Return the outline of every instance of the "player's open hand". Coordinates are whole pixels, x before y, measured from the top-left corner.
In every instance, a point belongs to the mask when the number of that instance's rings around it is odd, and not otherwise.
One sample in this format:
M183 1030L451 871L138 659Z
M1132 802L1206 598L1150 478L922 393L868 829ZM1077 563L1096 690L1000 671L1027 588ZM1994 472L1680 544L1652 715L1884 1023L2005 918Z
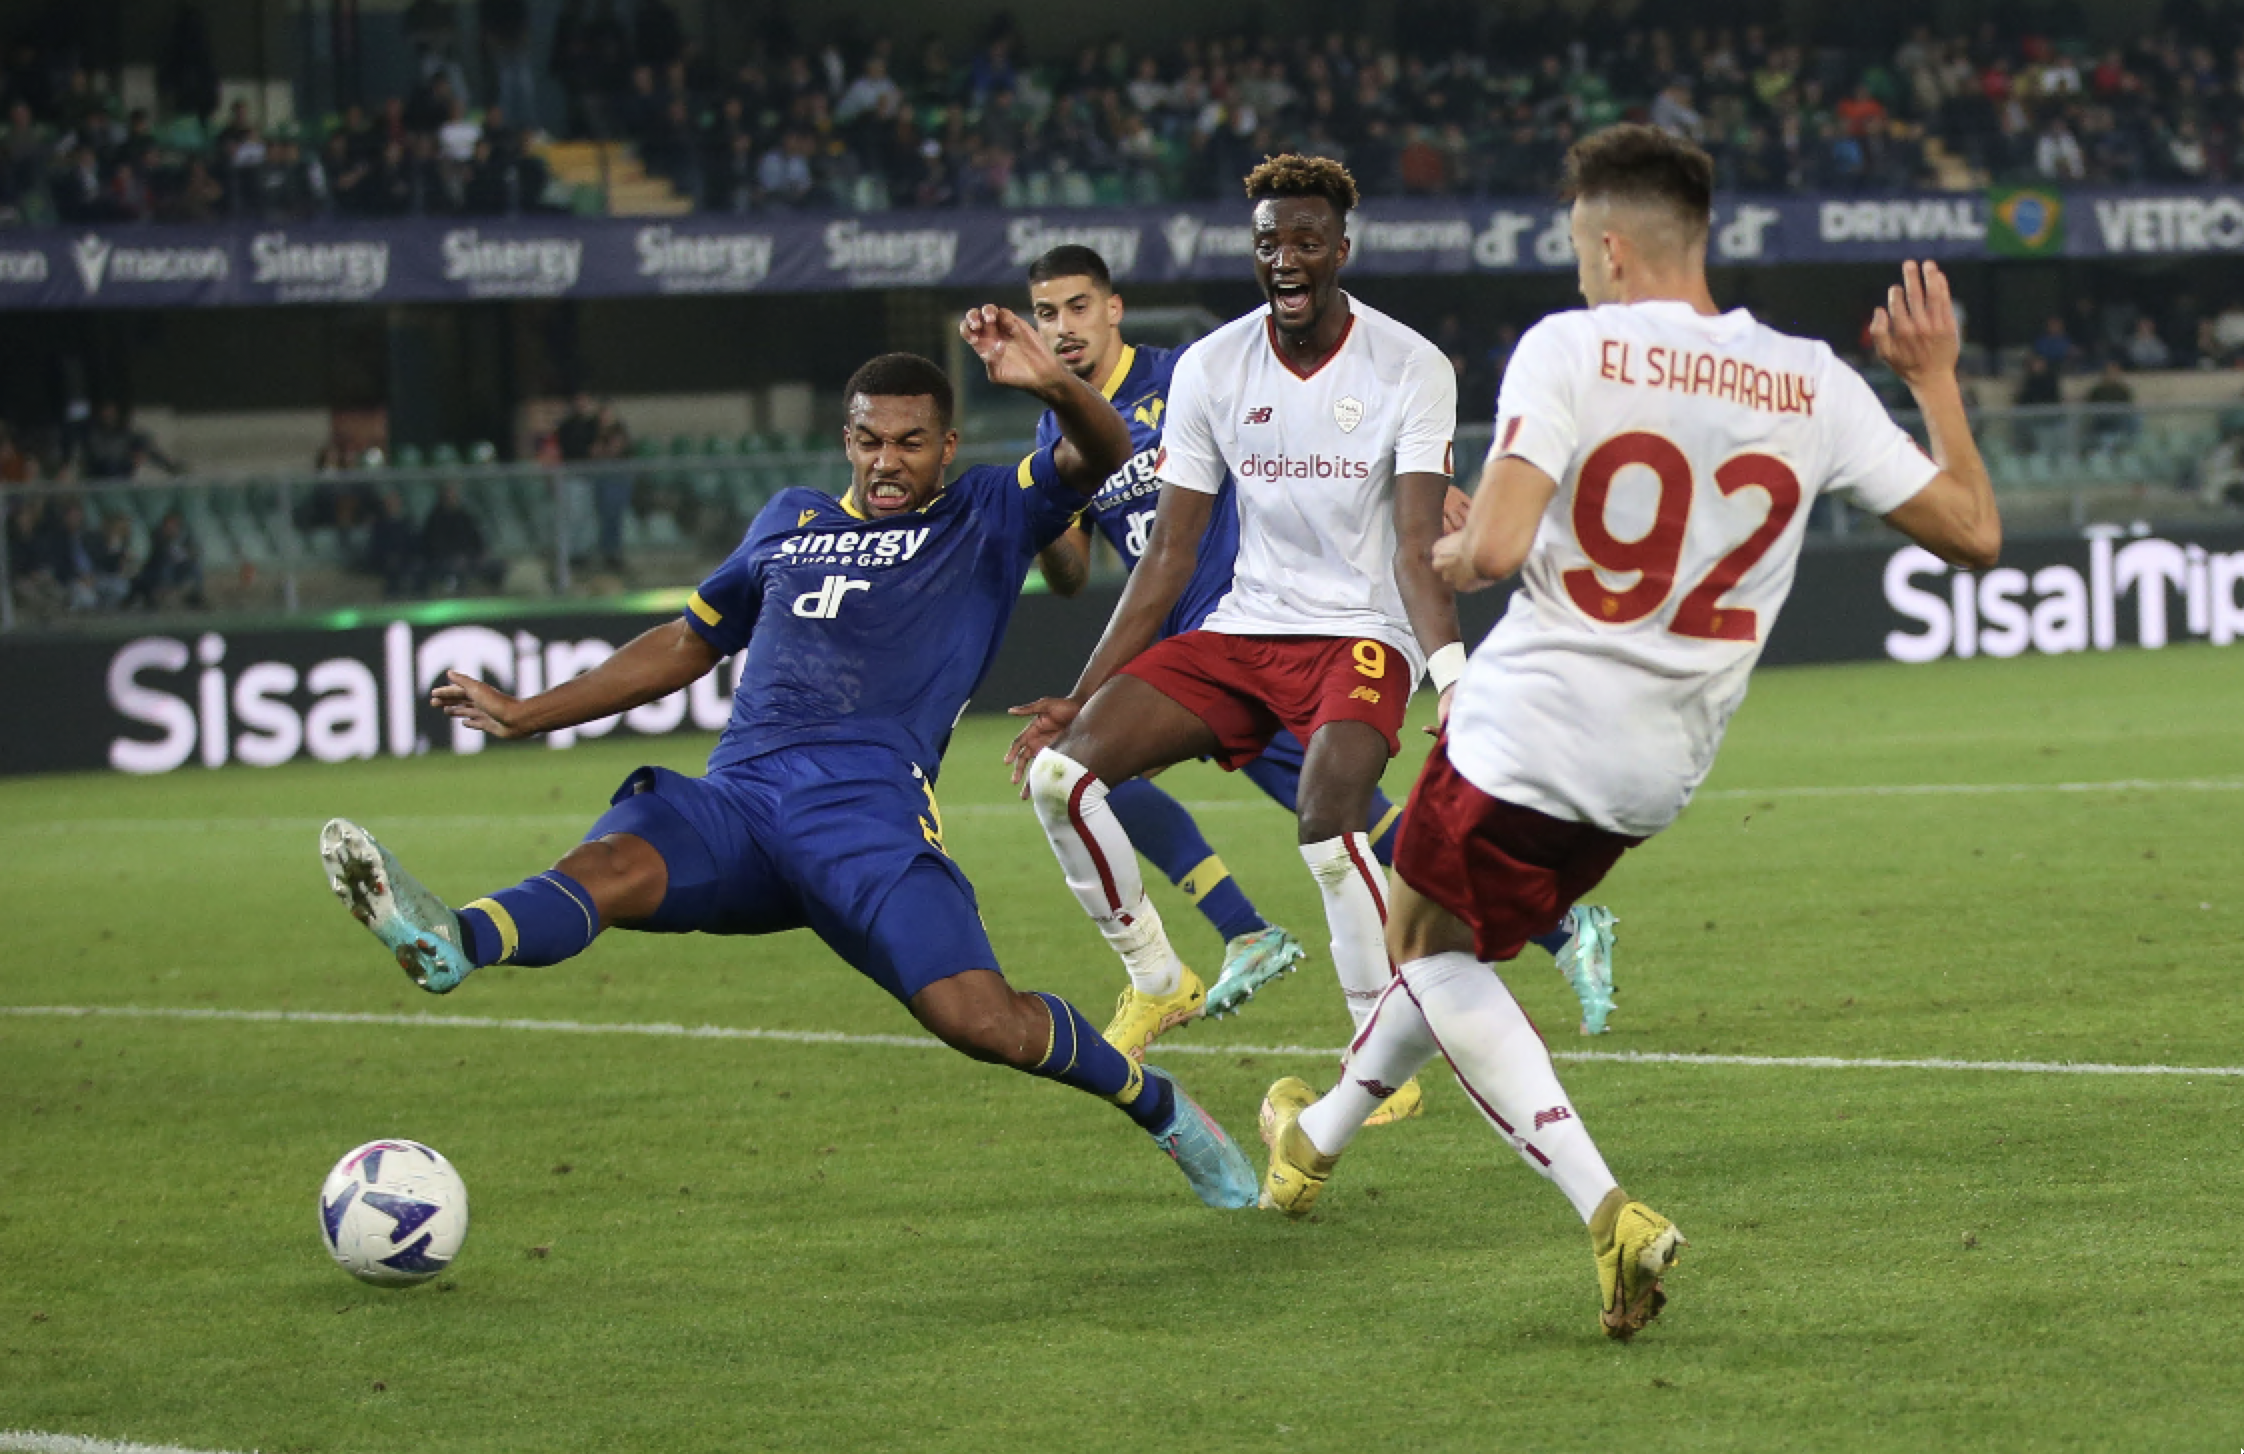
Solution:
M1071 377L1032 325L1011 310L998 305L985 305L968 310L958 327L961 336L983 361L990 381L1000 386L1036 392L1064 385Z
M528 736L530 731L519 724L521 700L463 672L447 671L445 682L432 691L431 704L450 717L490 736L504 740Z
M1461 531L1453 531L1439 538L1432 547L1431 562L1435 574L1454 591L1467 593L1484 589L1494 583L1480 575L1472 560L1465 536Z
M1936 263L1904 262L1902 283L1889 288L1887 305L1876 310L1869 330L1879 358L1909 386L1955 372L1960 355L1961 338L1948 282Z
M1011 782L1020 788L1020 795L1024 800L1029 796L1024 776L1036 755L1057 740L1081 709L1081 704L1070 698L1047 698L1008 709L1011 715L1030 719L1007 750L1004 760L1011 766Z

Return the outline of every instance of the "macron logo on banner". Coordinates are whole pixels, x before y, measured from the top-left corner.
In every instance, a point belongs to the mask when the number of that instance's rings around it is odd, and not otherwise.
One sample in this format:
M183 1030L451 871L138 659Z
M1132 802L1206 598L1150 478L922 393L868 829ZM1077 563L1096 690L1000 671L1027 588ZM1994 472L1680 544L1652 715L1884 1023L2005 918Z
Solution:
M846 596L853 591L871 591L870 582L853 580L841 575L827 575L817 590L797 596L792 606L793 614L803 619L828 620L836 618Z
M113 245L98 235L88 234L77 241L72 248L73 259L87 294L97 294L102 287Z

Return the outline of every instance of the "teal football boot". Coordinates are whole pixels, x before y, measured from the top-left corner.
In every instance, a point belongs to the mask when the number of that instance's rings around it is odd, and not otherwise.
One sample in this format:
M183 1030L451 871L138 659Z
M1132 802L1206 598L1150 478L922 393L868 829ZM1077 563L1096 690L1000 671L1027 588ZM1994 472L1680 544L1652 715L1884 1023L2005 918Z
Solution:
M1565 922L1571 937L1556 957L1557 964L1580 1001L1582 1007L1581 1034L1587 1035L1605 1034L1608 1017L1615 1007L1613 967L1617 918L1608 908L1579 904L1570 910Z
M1148 1065L1143 1074L1167 1082L1174 1095L1174 1112L1167 1127L1152 1133L1157 1144L1181 1169L1195 1194L1209 1207L1231 1211L1255 1207L1261 1187L1252 1164L1220 1124L1191 1098L1169 1073Z
M1252 933L1238 936L1228 942L1221 975L1207 993L1204 1013L1214 1019L1234 1014L1266 984L1287 973L1306 959L1306 950L1288 931L1274 925Z
M358 920L380 940L416 985L434 994L452 991L475 967L465 949L465 933L456 914L408 873L367 831L346 819L329 820L320 834L320 851L331 889Z

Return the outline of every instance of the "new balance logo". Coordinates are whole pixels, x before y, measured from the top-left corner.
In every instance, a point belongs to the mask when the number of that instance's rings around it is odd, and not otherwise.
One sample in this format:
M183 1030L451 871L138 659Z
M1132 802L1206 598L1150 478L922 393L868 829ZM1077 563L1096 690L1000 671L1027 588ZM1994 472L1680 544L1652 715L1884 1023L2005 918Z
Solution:
M792 607L793 614L803 619L828 620L837 618L842 602L850 592L871 590L870 582L852 580L842 575L828 575L817 590L797 596Z
M1359 686L1349 693L1350 700L1362 700L1376 706L1381 700L1381 694L1377 689L1367 686Z
M1564 1106L1560 1106L1537 1112L1533 1121L1534 1128L1539 1131L1548 1125L1556 1122L1573 1119L1570 1109Z
M1396 1089L1389 1087L1374 1079L1366 1078L1357 1080L1357 1085L1367 1093L1384 1101L1396 1094Z
M1260 425L1269 423L1273 415L1273 407L1269 406L1250 408L1246 414L1243 422L1248 425Z

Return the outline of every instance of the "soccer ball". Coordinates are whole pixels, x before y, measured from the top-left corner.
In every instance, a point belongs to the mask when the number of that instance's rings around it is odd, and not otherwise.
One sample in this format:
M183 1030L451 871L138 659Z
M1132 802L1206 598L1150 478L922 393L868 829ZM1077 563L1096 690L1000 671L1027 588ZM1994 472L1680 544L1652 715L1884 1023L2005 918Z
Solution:
M421 1283L444 1271L460 1251L468 1228L468 1201L464 1183L447 1159L428 1146L408 1140L378 1140L358 1147L342 1158L329 1174L320 1194L320 1218L325 1245L337 1264L358 1279L376 1285L400 1286Z

